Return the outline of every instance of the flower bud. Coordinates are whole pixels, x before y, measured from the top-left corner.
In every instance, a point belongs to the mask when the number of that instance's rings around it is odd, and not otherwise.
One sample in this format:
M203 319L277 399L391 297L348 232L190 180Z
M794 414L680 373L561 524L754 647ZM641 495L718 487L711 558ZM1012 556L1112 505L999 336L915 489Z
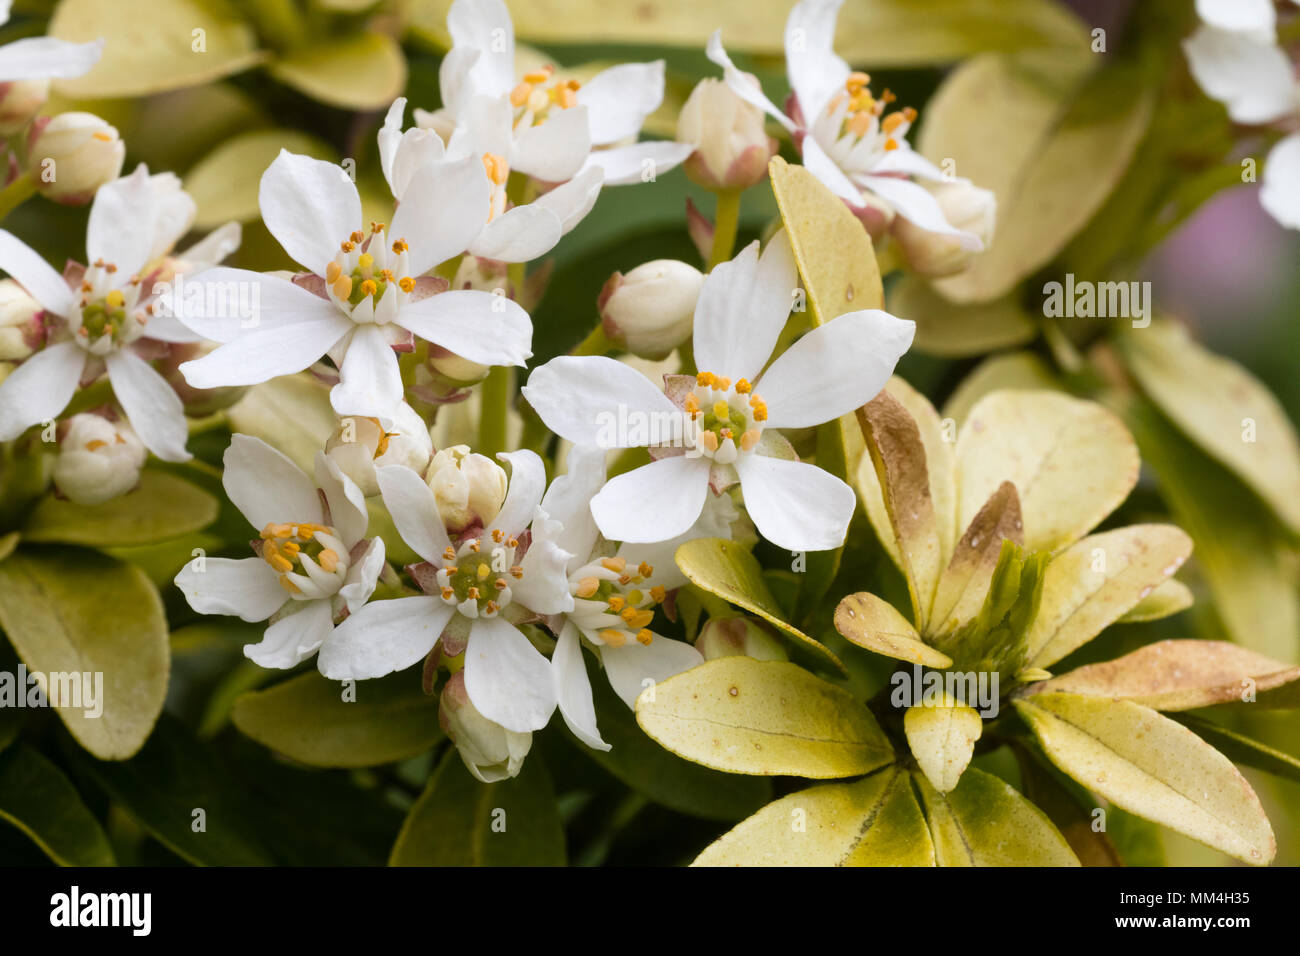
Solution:
M425 479L434 493L440 515L449 534L455 535L476 524L486 526L498 515L506 496L509 480L503 468L486 456L472 453L467 445L456 445L441 450L433 457Z
M433 447L427 426L416 412L408 405L402 403L397 410L393 429L386 432L377 419L355 416L342 418L325 445L326 454L337 463L344 474L354 481L365 496L372 497L379 494L377 468L399 464L422 474L433 456Z
M710 619L703 627L695 642L696 648L706 660L730 656L746 656L759 660L788 661L789 657L784 647L763 622L752 618L735 617L722 619Z
M40 316L44 308L12 279L2 279L0 283L0 361L19 361L29 356L40 343L42 332Z
M691 335L693 329L694 311L705 277L700 271L686 263L675 260L655 260L638 266L625 275L617 272L605 283L597 302L605 334L620 347L640 357L655 360L662 359Z
M442 691L439 702L439 724L456 746L463 761L473 776L486 784L517 776L531 746L532 734L510 731L484 717L470 701L465 684L464 671L460 670L453 674Z
M453 353L437 345L430 344L427 365L435 385L446 390L452 391L469 387L483 380L490 371L490 366L478 364Z
M48 79L35 79L0 83L0 135L11 135L18 132L32 120L48 98L50 84Z
M90 201L99 187L119 177L125 156L125 147L114 127L95 115L83 112L68 112L34 124L29 144L28 154L38 190L48 198L70 205L82 204Z
M929 232L900 217L894 220L892 234L900 246L912 270L926 278L941 278L964 270L979 251L964 245L958 236ZM935 197L946 219L953 227L974 235L986 248L992 238L996 222L996 196L990 191L976 186L967 179L925 184Z
M724 81L707 77L698 83L685 103L679 116L676 139L680 142L694 144L697 150L683 163L686 174L696 184L713 191L746 189L761 180L766 173L768 162L777 149L777 142L765 133L763 112L738 96Z
M229 408L239 401L248 391L247 386L225 386L205 389L192 386L178 367L187 362L200 359L218 348L221 343L211 342L192 343L169 343L165 354L157 366L158 371L182 401L185 414L192 418L202 418ZM149 335L147 324L145 334Z
M96 414L82 413L73 415L61 440L53 471L54 484L62 494L75 503L86 505L100 504L124 494L138 483L142 466L147 456L147 450L125 419L116 423Z

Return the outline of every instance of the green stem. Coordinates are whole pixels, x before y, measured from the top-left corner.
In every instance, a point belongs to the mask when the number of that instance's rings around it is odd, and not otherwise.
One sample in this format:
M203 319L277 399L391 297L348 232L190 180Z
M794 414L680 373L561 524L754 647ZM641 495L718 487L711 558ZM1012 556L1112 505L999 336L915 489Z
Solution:
M4 220L13 210L35 194L37 187L35 177L29 173L20 176L0 191L0 221Z
M578 356L603 356L614 350L615 345L606 334L602 324L598 324L586 338L573 350L572 354Z
M730 259L733 254L738 228L742 192L739 189L717 192L717 201L712 248L708 263L708 272L717 265Z
M1084 364L1084 360L1057 321L1053 318L1045 317L1042 326L1043 335L1053 356L1061 368L1068 373L1076 373Z
M506 449L508 409L511 391L511 369L502 365L492 368L481 385L481 403L477 452L491 458Z

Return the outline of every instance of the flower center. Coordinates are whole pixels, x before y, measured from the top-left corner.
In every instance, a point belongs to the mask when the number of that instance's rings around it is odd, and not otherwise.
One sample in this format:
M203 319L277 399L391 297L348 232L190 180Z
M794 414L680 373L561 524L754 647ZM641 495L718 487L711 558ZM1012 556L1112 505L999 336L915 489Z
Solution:
M632 638L644 645L650 644L654 636L649 628L654 616L653 607L665 599L663 586L641 587L653 573L653 566L643 562L636 568L628 568L626 560L620 557L605 557L579 568L569 579L570 589L575 598L575 608L570 616L581 630L589 636L593 634L606 644L619 648Z
M510 101L515 111L513 127L517 130L542 123L549 115L552 108L567 109L577 105L577 93L581 84L576 80L558 81L548 84L554 73L554 67L549 64L542 68L525 74L522 80L510 93Z
M379 306L390 286L395 286L399 307L415 287L415 279L408 274L408 244L402 237L388 244L383 223L371 222L369 237L359 230L340 243L340 251L326 267L325 280L330 297L345 312L359 322L385 324L391 317L388 312L396 313L396 308L380 313ZM355 310L369 299L369 307L360 314Z
M140 297L140 280L134 276L126 286L118 288L115 284L116 265L98 260L86 269L79 289L80 297L78 314L71 317L70 326L81 346L96 355L104 355L136 339L143 333L146 317L140 311L133 314Z
M917 111L909 106L885 115L885 108L897 98L886 88L878 98L874 97L868 85L870 78L866 73L854 72L847 79L844 92L837 94L826 109L831 116L840 116L836 138L849 137L854 147L866 140L870 153L886 152L898 149L901 141L917 117Z
M348 552L334 528L317 524L269 523L262 529L260 541L253 544L261 557L278 575L281 586L296 600L315 600L332 596L344 583L350 562Z
M768 411L760 396L753 392L751 384L744 378L732 384L729 379L705 371L696 375L696 387L686 395L684 408L691 421L695 448L702 454L722 464L733 463L741 452L751 451L761 438L763 422L767 419Z
M476 538L465 541L458 550L448 547L442 556L446 562L436 575L441 598L467 618L494 617L513 600L509 579L521 580L524 569L514 561L519 541L498 529L492 532L491 548L483 547L488 543Z

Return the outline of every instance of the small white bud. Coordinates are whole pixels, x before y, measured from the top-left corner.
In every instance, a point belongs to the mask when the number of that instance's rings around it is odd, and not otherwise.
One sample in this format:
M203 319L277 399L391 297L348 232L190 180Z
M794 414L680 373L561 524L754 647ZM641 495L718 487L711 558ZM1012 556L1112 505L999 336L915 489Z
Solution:
M114 127L94 114L82 112L67 112L34 124L28 150L31 164L43 171L36 179L38 189L46 197L65 204L80 205L90 201L99 187L115 179L120 175L125 155L125 146Z
M687 176L698 185L714 191L745 189L759 182L766 173L768 162L777 149L777 142L765 133L763 112L742 99L723 81L711 77L700 81L692 91L679 116L676 139L680 142L694 144L697 150L683 164Z
M11 135L20 131L32 120L48 98L50 83L47 78L0 83L0 135Z
M745 656L760 660L789 661L788 654L781 643L762 622L752 618L735 617L723 619L710 619L703 627L695 642L696 649L708 660L730 656Z
M19 361L31 355L40 342L42 335L41 324L38 317L44 308L13 279L2 279L0 283L0 361Z
M73 416L59 445L59 451L53 469L53 482L60 492L75 503L87 505L99 504L120 496L135 487L139 480L140 470L147 456L147 450L127 421L112 422L100 415L83 413Z
M453 536L477 523L485 527L497 516L504 502L508 487L508 478L503 468L486 456L471 452L467 445L456 445L443 449L434 455L426 476L426 481L434 493L442 519L447 530Z
M954 274L965 269L978 251L963 246L959 238L951 235L928 232L900 216L893 221L892 232L913 271L927 278L937 278ZM960 179L951 182L925 183L935 197L947 221L956 228L974 235L987 247L992 239L996 222L996 196L990 191L976 186L968 180Z
M439 724L456 746L468 770L483 783L491 783L517 776L532 743L532 734L510 731L484 717L470 700L465 684L463 669L454 673L442 691L439 702Z
M341 419L325 446L326 454L338 464L343 473L355 482L364 495L370 497L380 494L376 468L399 464L422 474L433 456L433 446L427 427L419 415L404 402L398 408L392 430L385 432L378 420L356 416Z
M605 283L597 303L606 335L619 346L640 357L655 360L661 360L692 334L695 307L705 278L700 271L686 263L675 260L655 260L638 266L625 275L617 272Z

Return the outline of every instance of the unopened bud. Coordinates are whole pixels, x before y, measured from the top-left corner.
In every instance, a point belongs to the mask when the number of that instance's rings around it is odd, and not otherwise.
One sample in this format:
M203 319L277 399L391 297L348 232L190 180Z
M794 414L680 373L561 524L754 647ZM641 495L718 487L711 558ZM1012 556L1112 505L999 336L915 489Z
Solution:
M724 81L707 77L698 83L685 103L679 116L676 139L680 142L694 144L696 149L684 164L685 173L696 184L713 191L746 189L761 180L766 173L768 162L777 149L777 142L766 134L762 111L739 97Z
M640 357L655 360L662 359L692 335L695 308L705 277L701 272L685 262L664 259L644 263L626 274L616 273L605 283L597 302L605 334L620 347Z
M29 356L40 343L42 336L42 324L40 318L44 308L13 279L2 279L0 283L0 361L19 361Z
M497 516L504 502L508 487L508 478L503 468L486 456L474 453L465 445L455 445L441 450L434 456L429 466L426 479L434 494L446 531L454 535L476 524L487 526Z
M0 83L0 135L11 135L18 132L32 120L48 98L50 84L48 79L35 79Z
M427 426L410 406L403 403L397 409L392 430L385 431L378 419L355 416L343 418L325 444L326 454L338 464L343 473L355 482L364 495L370 497L380 494L376 468L399 464L422 474L433 456L433 447Z
M913 271L926 278L938 278L951 275L964 270L979 251L955 235L928 232L900 216L893 223L892 232ZM950 225L974 236L986 249L992 238L996 222L996 196L991 192L963 179L950 182L927 183L926 187L931 191Z
M789 657L784 647L763 622L752 618L735 617L723 619L710 619L703 627L695 643L696 648L706 660L730 656L746 656L759 660L788 661Z
M485 717L474 707L467 692L463 669L452 674L441 694L439 702L439 723L446 734L452 740L468 770L481 782L491 783L513 777L518 774L531 747L532 734L509 731Z
M75 503L86 505L99 504L125 494L138 483L141 468L147 456L147 450L127 421L112 422L100 415L83 413L73 416L59 444L59 450L53 469L53 482L62 494Z
M99 187L115 179L120 175L125 155L125 146L114 127L94 114L82 112L68 112L34 124L27 152L38 189L46 197L65 204L76 205L90 202Z

